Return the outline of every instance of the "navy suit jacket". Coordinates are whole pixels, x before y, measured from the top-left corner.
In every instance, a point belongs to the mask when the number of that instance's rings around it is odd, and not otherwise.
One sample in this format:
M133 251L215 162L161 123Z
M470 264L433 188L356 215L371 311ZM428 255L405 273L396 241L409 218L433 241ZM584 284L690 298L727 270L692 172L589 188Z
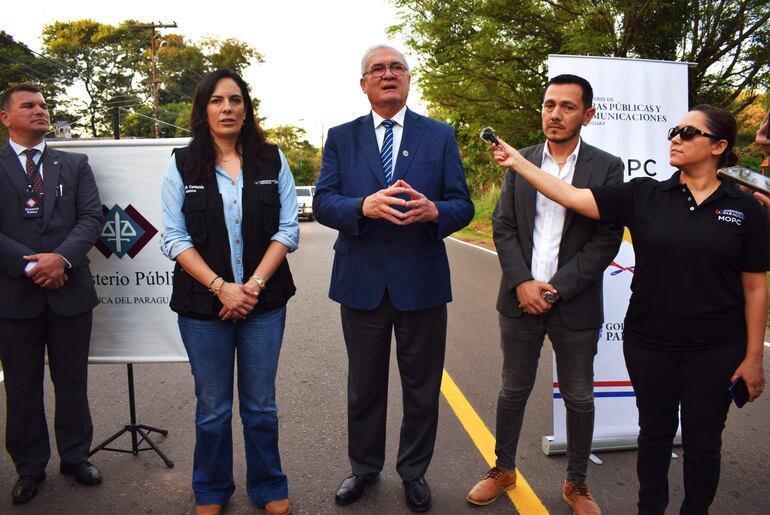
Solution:
M451 291L449 266L443 239L468 224L474 213L457 144L452 127L407 110L393 180L402 179L435 203L439 213L438 221L398 226L386 220L362 218L356 214L362 198L387 187L381 162L371 113L329 130L313 205L315 218L321 223L340 232L334 246L335 252L329 297L350 308L373 309L379 305L386 290L395 309L406 311L433 308L451 301Z
M13 319L26 319L38 317L48 306L56 315L71 316L93 309L98 303L87 254L100 235L103 224L102 208L93 174L85 155L60 151L47 146L43 156L44 210L42 219L26 219L22 217L24 195L27 185L24 171L10 144L0 148L0 318ZM25 262L21 256L49 252L61 253L73 267L65 271L69 279L60 289L46 289L38 286L24 274ZM56 193L61 184L61 195Z

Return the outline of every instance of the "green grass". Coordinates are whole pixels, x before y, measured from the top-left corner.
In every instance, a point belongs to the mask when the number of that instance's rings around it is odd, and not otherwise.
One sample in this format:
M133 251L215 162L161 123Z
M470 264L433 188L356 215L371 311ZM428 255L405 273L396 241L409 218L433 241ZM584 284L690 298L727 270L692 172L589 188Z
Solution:
M493 188L488 191L477 195L472 199L475 207L475 213L474 217L468 226L457 232L453 236L459 239L476 243L491 249L495 249L492 237L492 215L500 193L499 188Z

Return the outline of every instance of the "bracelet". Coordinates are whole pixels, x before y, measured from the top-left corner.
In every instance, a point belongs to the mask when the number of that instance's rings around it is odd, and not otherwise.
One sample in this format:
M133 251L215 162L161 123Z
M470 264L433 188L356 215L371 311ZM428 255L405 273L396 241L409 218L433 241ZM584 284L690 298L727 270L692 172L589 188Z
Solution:
M260 277L256 275L253 275L248 279L253 281L259 286L260 290L262 290L266 289L266 282Z
M213 293L212 286L217 279L221 279L221 276L217 276L209 283L208 288L208 290Z
M222 283L216 288L210 290L214 296L218 297L219 293L220 295L221 290L226 282L226 281L220 277L220 279L222 279Z

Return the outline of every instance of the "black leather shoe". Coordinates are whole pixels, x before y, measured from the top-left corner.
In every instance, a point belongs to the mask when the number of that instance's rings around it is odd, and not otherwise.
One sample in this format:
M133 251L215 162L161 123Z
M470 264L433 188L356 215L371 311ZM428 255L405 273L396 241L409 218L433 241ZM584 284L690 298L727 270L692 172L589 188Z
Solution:
M336 493L335 498L336 505L349 505L360 499L367 487L377 480L378 476L371 478L365 478L352 474L344 479Z
M424 512L430 510L431 498L431 490L424 477L419 478L419 479L403 482L404 487L406 502L410 510L414 512Z
M12 495L13 503L20 504L28 502L37 495L39 485L45 478L45 472L38 475L23 475L18 478L12 489Z
M75 481L83 485L90 486L98 484L102 482L102 478L99 470L92 464L88 461L84 461L73 465L71 464L61 463L60 470L61 473L67 475L74 475Z

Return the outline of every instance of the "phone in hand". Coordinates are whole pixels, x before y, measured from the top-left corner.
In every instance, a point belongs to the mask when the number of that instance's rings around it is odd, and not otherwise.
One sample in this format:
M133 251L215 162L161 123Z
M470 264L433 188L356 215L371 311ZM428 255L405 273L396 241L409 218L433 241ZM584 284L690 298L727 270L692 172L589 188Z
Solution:
M738 408L742 408L749 400L749 394L747 386L743 378L739 377L739 378L732 382L729 388L732 398Z
M729 179L739 184L747 187L755 191L770 195L770 178L747 168L740 166L732 166L719 169L717 173L721 177Z

